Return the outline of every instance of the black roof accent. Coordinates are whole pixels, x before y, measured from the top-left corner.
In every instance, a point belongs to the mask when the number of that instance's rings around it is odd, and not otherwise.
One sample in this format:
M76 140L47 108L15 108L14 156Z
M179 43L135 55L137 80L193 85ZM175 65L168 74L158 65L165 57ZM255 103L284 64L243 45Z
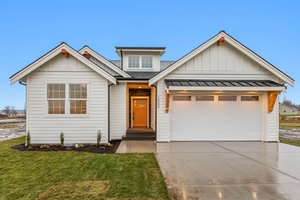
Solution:
M180 86L184 87L188 86L195 87L201 86L199 87L284 87L284 85L283 84L279 84L275 82L268 80L194 80L174 79L167 79L165 80L165 84L168 88L171 86Z
M134 72L127 71L128 74L132 76L132 78L127 78L119 77L115 77L119 80L148 80L155 76L155 75L159 73L160 72L140 72L132 71Z

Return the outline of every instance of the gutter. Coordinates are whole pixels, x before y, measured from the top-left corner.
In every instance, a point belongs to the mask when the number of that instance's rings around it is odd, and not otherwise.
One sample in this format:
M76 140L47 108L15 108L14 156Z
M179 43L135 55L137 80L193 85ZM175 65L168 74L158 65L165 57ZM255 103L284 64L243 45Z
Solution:
M28 85L24 82L20 81L19 81L19 84L26 86Z
M111 91L110 93L110 87L115 84L109 84L108 87L108 143L110 143L110 95Z

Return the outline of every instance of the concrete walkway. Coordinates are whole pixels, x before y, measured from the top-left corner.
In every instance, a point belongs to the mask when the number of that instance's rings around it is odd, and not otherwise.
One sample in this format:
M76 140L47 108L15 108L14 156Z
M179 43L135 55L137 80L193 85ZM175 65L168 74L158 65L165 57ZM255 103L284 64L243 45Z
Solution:
M298 200L300 196L300 148L284 144L253 142L188 142L152 143L152 148L149 147L150 143L139 142L139 148L134 147L135 140L128 143L129 152L136 152L143 147L142 143L146 147L143 151L151 151L156 152L156 156L164 177L166 181L169 193L172 199L191 199L212 200L216 199L241 200L255 200L260 199L267 200L271 199L290 200Z

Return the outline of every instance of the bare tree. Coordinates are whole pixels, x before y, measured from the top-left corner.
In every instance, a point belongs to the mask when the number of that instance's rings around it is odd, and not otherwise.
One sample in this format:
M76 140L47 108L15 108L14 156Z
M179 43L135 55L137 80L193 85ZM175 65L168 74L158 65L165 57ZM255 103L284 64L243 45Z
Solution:
M16 111L14 106L10 106L8 105L4 107L3 112L8 116L14 115L17 114L17 111Z

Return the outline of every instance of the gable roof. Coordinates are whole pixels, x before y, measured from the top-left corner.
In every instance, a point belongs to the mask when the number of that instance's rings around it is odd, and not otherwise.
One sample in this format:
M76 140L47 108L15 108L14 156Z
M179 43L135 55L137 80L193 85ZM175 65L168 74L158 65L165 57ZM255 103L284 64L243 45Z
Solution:
M297 111L298 111L298 109L294 107L287 105L283 103L278 104L282 107L285 107L292 110Z
M116 72L122 76L126 78L130 78L131 76L126 72L117 66L112 62L108 60L97 52L93 50L93 49L86 45L78 51L82 54L86 51L88 51L89 54L101 62L105 65L112 69L112 70Z
M274 66L254 52L245 46L229 35L224 31L222 31L217 34L205 42L188 53L172 64L168 67L163 70L158 74L149 80L149 85L153 84L180 66L185 63L189 60L214 44L221 38L224 37L226 42L227 42L236 48L255 61L282 80L292 86L294 85L294 80L286 74Z
M10 80L11 84L12 84L26 76L33 71L42 65L56 56L61 53L62 49L64 49L71 55L83 63L102 76L111 82L117 85L117 81L115 77L114 77L98 66L83 56L74 49L64 42L54 48L47 53L30 64L16 73L10 77Z

